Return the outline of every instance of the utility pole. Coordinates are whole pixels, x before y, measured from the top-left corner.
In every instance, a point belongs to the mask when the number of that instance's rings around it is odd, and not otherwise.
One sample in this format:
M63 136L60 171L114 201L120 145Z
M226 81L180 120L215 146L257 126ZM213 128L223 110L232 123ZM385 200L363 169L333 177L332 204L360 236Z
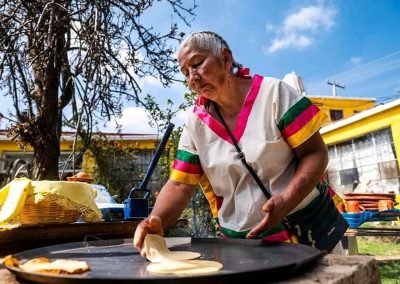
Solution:
M333 96L335 97L336 95L336 87L338 87L344 89L345 89L345 85L341 85L337 82L336 81L332 82L331 83L328 79L327 83L328 85L332 85Z

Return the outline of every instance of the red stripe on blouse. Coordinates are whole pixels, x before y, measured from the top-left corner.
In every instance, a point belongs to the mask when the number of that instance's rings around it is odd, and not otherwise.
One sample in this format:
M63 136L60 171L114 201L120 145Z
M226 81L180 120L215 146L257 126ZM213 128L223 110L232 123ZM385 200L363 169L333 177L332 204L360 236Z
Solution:
M295 134L303 128L320 110L319 109L316 105L312 104L304 111L289 125L284 129L283 128L282 134L286 139Z
M175 159L174 161L173 168L174 169L187 173L194 174L202 174L203 172L201 166L199 165L194 164L190 163Z
M278 232L268 236L261 238L264 240L269 241L273 241L282 242L290 240L290 237L287 231L285 230Z

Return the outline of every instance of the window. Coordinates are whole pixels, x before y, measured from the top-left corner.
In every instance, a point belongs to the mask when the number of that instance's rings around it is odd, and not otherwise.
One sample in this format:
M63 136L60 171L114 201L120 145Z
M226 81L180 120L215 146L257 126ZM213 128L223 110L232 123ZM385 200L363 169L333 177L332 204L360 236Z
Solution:
M366 150L371 151L371 147L372 149L374 146L373 137L372 133L368 133L363 136L353 139L354 144L355 146L355 150L357 151L361 151Z
M332 121L336 121L342 119L343 117L343 110L335 110L331 109L330 112L330 116Z
M328 151L329 157L333 157L332 158L336 156L335 145L331 145L333 146L328 146Z
M359 176L357 168L352 168L350 169L342 170L338 173L340 173L341 184L343 185L354 184L354 183L359 181Z
M337 155L340 156L352 155L353 153L353 149L352 140L348 140L348 141L341 142L337 144L336 143L336 147Z
M398 167L397 162L396 160L392 161L391 161L379 163L378 164L379 169L381 178L384 179L398 178L399 176L399 171Z

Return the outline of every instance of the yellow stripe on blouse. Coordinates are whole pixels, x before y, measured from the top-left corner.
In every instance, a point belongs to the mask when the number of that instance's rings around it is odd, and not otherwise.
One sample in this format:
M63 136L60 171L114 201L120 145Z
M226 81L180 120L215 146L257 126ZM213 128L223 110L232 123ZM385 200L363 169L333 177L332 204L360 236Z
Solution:
M209 203L211 212L213 217L215 218L218 217L218 201L216 196L208 179L206 175L203 175L200 179L200 185L202 189L202 190L206 197Z
M191 174L174 169L171 170L170 179L172 180L183 183L191 185L197 185L199 182L201 175L199 174Z
M295 134L291 136L287 139L288 144L293 148L294 148L300 145L315 133L320 127L322 123L326 118L326 114L321 111L311 119L309 123L308 123L299 131Z

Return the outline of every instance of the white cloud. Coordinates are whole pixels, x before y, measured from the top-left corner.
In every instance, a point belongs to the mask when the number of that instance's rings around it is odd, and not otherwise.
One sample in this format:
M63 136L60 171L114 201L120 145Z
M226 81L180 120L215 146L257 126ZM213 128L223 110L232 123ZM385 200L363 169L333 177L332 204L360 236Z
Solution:
M149 124L150 119L145 109L141 107L126 107L122 112L122 117L113 117L110 122L107 123L105 127L100 130L103 132L117 132L116 124L121 125L121 132L124 133L147 134L157 134L157 128L152 128ZM181 126L185 123L187 115L187 111L180 110L172 120L176 127Z
M156 78L152 76L148 75L150 76L145 76L145 77L140 79L141 84L142 82L142 87L147 86L153 86L162 87L162 83Z
M188 113L188 111L191 111L191 109L185 111L183 110L182 110L178 112L173 120L173 123L177 126L182 126L186 121Z
M104 132L116 132L116 122L120 125L122 125L121 131L122 133L151 134L157 134L157 128L153 128L149 126L149 118L147 113L143 107L127 106L123 109L121 118L113 117L110 122L107 123L106 127L100 130ZM167 88L163 87L156 78L147 75L145 78L141 78L139 83L142 89L142 94L149 94L153 96L161 108L167 107L165 103L168 98L174 102L174 109L176 109L180 103L184 102L184 93L188 91L182 83L176 83ZM183 125L186 120L186 112L180 110L173 119L173 123L178 127ZM192 111L190 107L188 111Z
M337 11L333 8L320 6L311 6L300 9L300 11L296 13L291 14L285 18L283 25L283 31L287 33L291 33L297 31L312 31L316 32L322 29L328 30L335 24L333 19Z
M289 15L284 19L282 24L278 26L273 30L273 25L269 23L267 25L267 30L273 31L276 35L272 40L271 45L263 49L268 53L273 53L281 49L294 48L301 49L312 45L315 41L316 35L322 31L328 31L335 23L334 19L337 13L337 9L333 7L326 7L321 5L319 6L312 6L304 7L297 11Z
M301 35L300 36L295 34L291 34L283 38L278 38L274 39L271 45L267 50L267 52L272 53L278 50L288 48L292 46L294 46L299 49L307 47L311 45L313 41L313 39L309 37Z
M362 58L360 57L351 57L350 60L352 64L356 65L360 65L361 61L362 63Z
M116 117L112 118L110 122L107 123L106 128L101 131L108 132L116 132L116 123L122 125L121 132L124 133L147 134L153 134L157 133L157 128L152 128L149 124L149 118L147 113L144 108L138 107L126 107L122 112L122 117Z
M274 31L276 28L273 24L268 22L266 25L267 32L268 31Z

